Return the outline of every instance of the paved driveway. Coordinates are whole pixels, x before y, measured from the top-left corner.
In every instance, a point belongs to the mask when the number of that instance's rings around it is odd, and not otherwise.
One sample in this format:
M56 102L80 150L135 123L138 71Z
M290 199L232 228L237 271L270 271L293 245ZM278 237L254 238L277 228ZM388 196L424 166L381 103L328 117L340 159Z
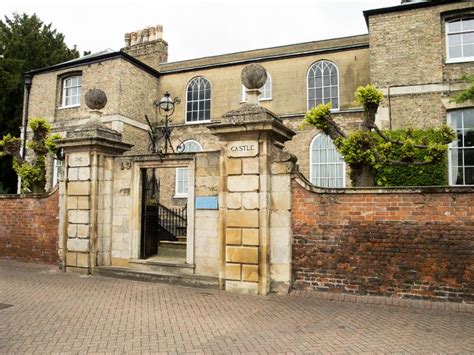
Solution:
M11 307L0 309L0 353L158 353L356 353L360 352L397 353L474 353L474 314L457 312L319 300L311 297L270 296L266 297L237 295L221 292L166 285L61 273L54 268L37 265L0 261L0 304L11 304Z

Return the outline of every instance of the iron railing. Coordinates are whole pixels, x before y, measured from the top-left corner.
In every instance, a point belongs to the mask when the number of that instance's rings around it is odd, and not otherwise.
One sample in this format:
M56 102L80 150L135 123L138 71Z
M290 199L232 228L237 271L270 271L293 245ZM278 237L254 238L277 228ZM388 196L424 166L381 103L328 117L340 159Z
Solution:
M187 206L180 208L169 208L158 203L158 227L160 231L160 240L166 240L177 241L179 236L186 236L187 220Z

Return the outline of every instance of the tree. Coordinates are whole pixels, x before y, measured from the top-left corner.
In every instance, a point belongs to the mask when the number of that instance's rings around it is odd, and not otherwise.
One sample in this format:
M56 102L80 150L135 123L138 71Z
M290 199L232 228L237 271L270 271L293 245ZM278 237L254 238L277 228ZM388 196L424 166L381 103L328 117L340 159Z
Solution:
M45 163L46 154L56 155L57 151L55 140L61 139L61 135L55 134L51 135L51 126L45 119L39 118L34 118L28 123L33 133L32 139L28 143L28 147L33 151L34 155L32 162L26 161L20 154L22 141L19 137L14 137L10 134L5 135L0 142L0 156L9 155L13 157L13 168L20 178L22 183L21 190L22 193L29 193L33 192L38 193L45 191L46 176Z
M376 169L385 164L402 166L411 165L426 165L435 163L445 158L447 150L447 145L456 137L453 131L447 124L435 129L435 134L428 140L426 137L421 141L411 134L411 130L406 130L404 134L396 139L391 138L389 132L381 130L375 123L375 117L378 107L384 96L382 92L372 85L364 87L359 87L356 92L356 100L364 109L364 116L359 129L349 134L343 131L331 116L331 104L320 104L306 113L305 122L310 124L321 130L333 140L337 149L351 169L351 178L353 185L358 187L375 185ZM394 145L400 147L395 155ZM415 157L419 156L422 151L422 160Z
M69 49L64 42L64 35L53 29L51 24L46 25L35 15L30 16L26 14L13 14L13 18L5 17L5 21L0 21L0 137L9 134L17 136L20 131L23 100L23 74L31 70L49 66L76 58L80 55L76 49ZM16 189L16 175L11 169L12 159L3 159L0 163L0 179L4 188L13 193Z

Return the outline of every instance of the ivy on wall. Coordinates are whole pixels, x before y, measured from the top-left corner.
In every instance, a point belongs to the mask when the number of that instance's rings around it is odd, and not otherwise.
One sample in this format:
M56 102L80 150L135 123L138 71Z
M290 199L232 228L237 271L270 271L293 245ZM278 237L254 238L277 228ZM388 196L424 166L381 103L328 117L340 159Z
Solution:
M375 179L378 186L439 186L448 184L448 162L446 157L434 163L426 165L417 165L399 166L388 164L383 164L377 169ZM385 134L394 140L399 140L408 134L414 140L420 142L431 142L439 139L439 132L434 129L428 129L424 130L416 129L404 130L384 131ZM401 146L393 146L393 158L402 157ZM415 160L423 160L423 152L415 152Z

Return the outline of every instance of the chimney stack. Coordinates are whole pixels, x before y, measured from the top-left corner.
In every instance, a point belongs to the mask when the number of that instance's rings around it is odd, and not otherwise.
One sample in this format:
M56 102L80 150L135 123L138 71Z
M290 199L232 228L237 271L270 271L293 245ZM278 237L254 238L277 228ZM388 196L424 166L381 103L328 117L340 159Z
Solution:
M125 33L124 37L125 45L121 50L129 54L148 65L158 70L160 63L166 63L168 54L168 46L167 42L163 40L163 25L155 25L157 26L148 27L138 30L135 32Z

